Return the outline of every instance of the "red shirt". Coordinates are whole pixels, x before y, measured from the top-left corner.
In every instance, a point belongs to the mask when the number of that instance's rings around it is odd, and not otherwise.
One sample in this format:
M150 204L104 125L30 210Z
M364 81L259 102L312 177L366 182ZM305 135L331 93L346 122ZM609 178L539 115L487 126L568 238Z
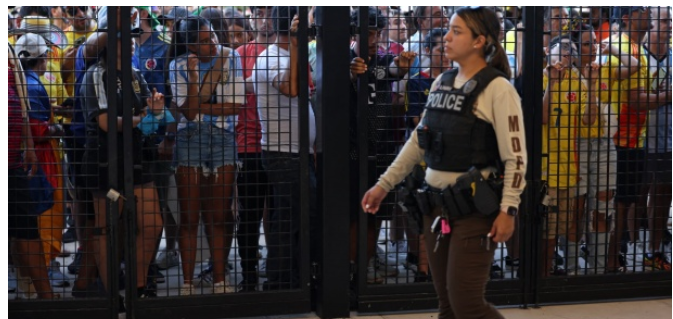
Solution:
M261 152L261 125L258 118L256 103L256 97L254 93L246 93L246 101L239 113L236 128L236 138L238 153L257 153ZM236 49L242 60L243 73L245 80L251 76L258 55L266 49L266 45L258 44L252 40L250 43L243 45Z
M389 53L393 55L399 55L404 49L403 45L399 43L391 41L389 45L388 52Z
M611 26L609 22L605 21L600 26L598 30L595 30L596 36L598 41L602 41L609 38L611 35Z
M22 132L23 124L22 113L19 95L16 89L14 71L10 68L8 68L8 137L8 163L10 169L22 167L22 151L21 147L22 139Z

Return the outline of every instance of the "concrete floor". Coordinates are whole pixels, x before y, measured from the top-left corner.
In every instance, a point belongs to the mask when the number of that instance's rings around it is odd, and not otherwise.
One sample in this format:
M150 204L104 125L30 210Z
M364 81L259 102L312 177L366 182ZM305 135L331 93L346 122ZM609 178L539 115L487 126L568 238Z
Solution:
M632 301L601 303L546 306L536 309L528 308L530 309L509 308L500 310L504 317L510 319L614 319L630 319L653 318L671 318L672 304L671 299L658 299L656 300ZM408 313L390 313L359 315L353 311L350 318L385 319L436 319L438 315L434 312ZM304 315L282 316L249 317L246 319L298 319L319 318L313 314L302 314Z

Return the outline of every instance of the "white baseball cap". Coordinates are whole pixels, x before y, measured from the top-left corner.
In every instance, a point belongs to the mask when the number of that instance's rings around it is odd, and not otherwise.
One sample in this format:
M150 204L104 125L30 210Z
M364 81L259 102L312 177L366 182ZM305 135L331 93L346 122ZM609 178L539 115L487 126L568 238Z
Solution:
M45 54L49 49L43 37L37 34L33 33L26 33L17 40L14 47L17 54L19 58L26 58L30 59L39 57Z

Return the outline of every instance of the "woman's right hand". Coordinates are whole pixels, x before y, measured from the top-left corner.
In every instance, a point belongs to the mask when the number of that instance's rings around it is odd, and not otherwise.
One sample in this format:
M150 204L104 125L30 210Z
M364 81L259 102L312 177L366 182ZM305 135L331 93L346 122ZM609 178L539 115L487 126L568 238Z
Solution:
M197 78L193 80L198 80L199 72L199 61L198 57L194 54L190 53L187 58L188 76L191 77L195 77Z
M379 209L381 203L388 193L384 189L377 185L375 185L367 191L363 197L361 204L363 210L366 213L376 214Z

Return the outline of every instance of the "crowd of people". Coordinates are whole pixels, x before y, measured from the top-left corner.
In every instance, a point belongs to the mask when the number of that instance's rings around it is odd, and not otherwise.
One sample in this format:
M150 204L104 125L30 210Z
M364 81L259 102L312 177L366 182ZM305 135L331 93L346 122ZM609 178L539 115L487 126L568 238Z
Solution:
M197 284L207 284L213 294L299 288L301 268L300 156L309 156L309 233L316 234L316 125L315 104L316 39L298 39L299 20L314 26L315 6L302 18L295 7L132 7L131 14L132 44L117 41L117 52L107 51L107 18L109 7L9 7L9 167L11 262L18 271L10 273L10 285L23 282L12 277L29 277L39 298L54 298L52 287L65 287L73 281L56 261L65 239L79 242L75 260L68 268L75 277L71 296L86 297L109 293L107 205L111 182L124 195L124 171L132 170L135 198L119 198L119 217L128 212L127 201L136 205L136 286L139 297L154 297L164 269L181 266L180 296L195 294ZM535 66L523 60L523 25L518 7L481 7L493 12L501 29L493 38L500 46L484 45L484 57L494 56L496 48L502 48L506 78L521 94L524 86L537 85L545 93L536 109L541 112L542 178L545 182L540 201L545 206L541 276L597 274L650 270L670 271L671 147L671 7L544 7L543 66ZM368 17L360 17L358 7L351 11L351 24L367 23L368 41L354 34L350 48L350 181L364 178L373 186L410 138L418 143L416 133L435 83L447 71L465 66L448 58L446 42L458 40L461 30L449 22L456 9L438 6L368 7ZM432 281L433 240L414 224L406 199L413 191L397 185L386 173L379 183L388 195L377 216L367 215L367 284L379 284L398 273L400 263L415 271L413 282ZM350 259L355 279L361 194L357 187L350 187ZM502 278L504 266L517 269L520 256L517 230L504 244L507 256L491 265L491 278ZM299 90L308 91L309 154L300 152ZM131 94L133 106L109 106L108 57L117 59L117 102ZM200 221L209 243L209 266L197 275L197 245ZM309 44L308 87L299 87L299 46ZM236 238L242 281L230 282L228 259ZM358 94L367 94L367 132L358 132ZM512 145L508 169L525 169L525 162L517 152L526 143ZM132 55L131 85L122 82L122 51ZM390 220L389 241L382 253L378 240L383 222ZM125 152L123 126L132 120L132 154ZM542 72L543 83L523 83L523 73ZM515 175L506 181L522 191L526 179ZM269 252L263 265L259 255L262 233ZM368 76L369 92L358 92L357 80ZM108 157L109 143L115 140L119 160ZM360 154L359 135L367 135L367 154ZM360 156L367 157L367 174L360 173ZM116 129L107 115L110 109L116 113ZM124 166L123 156L132 156L133 167ZM519 122L509 122L509 130L519 132ZM367 42L367 57L361 55L360 44ZM119 179L109 181L112 164ZM165 250L156 252L164 232ZM482 114L482 118L497 119L497 115ZM428 163L419 163L417 170L423 171ZM502 207L518 207L518 200Z

